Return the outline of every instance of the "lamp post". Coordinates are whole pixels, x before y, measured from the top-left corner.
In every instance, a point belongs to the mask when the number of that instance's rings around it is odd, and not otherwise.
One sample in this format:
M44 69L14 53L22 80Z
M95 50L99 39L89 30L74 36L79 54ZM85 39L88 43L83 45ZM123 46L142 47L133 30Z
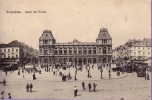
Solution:
M76 75L77 75L77 71L76 62L76 53L74 51L74 55L75 67L76 71L75 69L75 80L77 80Z

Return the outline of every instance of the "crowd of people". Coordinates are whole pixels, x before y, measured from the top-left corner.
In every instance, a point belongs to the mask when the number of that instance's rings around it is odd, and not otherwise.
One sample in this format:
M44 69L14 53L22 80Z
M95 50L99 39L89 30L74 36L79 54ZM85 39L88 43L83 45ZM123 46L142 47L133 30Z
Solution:
M64 67L66 66L56 66L54 65L50 67L50 66L41 67L40 71L39 69L39 74L41 74L41 71L44 67L45 71L46 72L50 72L54 75L52 76L60 76L62 81L67 81L73 79L77 80L76 74L77 76L78 71L81 71L81 73L83 69L86 69L86 74L87 72L86 78L93 78L92 74L91 73L92 70L96 68L95 67L94 65L87 64L89 65L85 65L85 67L81 66L73 66L75 65L68 66ZM32 70L21 68L23 69L18 70L17 74L18 76L23 75L23 79L24 79L24 75L27 71L28 74L31 74L32 72L33 80L36 80L37 79L36 76L37 71L32 69ZM111 74L113 70L109 67L111 66L102 66L101 65L97 66L98 68L98 70L101 74L101 79L103 79L103 68L107 69L107 70L108 75L107 73L109 79L111 79L112 75L111 77L112 74ZM97 83L96 85L96 83L92 83L92 85L89 81L88 86L88 91L91 92L96 92ZM24 85L26 85L26 91L28 92L32 92L33 86L33 84L32 83L28 83ZM78 94L78 90L76 86L74 86L74 96L76 97ZM83 80L82 84L82 88L84 91L87 90L86 84ZM71 76L70 72L70 68L71 68L75 69L75 73L74 75L76 76ZM145 76L145 80L149 80L149 77L147 73ZM121 71L120 73L120 71L116 71L116 75L119 76L120 76ZM3 86L6 86L6 81L4 78L3 82ZM64 70L69 70L69 73L67 74L64 73ZM4 97L4 92L1 93L2 97L3 99ZM9 93L8 92L9 99L11 98L11 94ZM7 71L5 71L6 77L7 75Z
M96 92L96 88L97 84L95 83L94 83L91 85L90 81L88 84L88 91L90 92L94 91L92 92ZM78 96L78 88L77 90L76 86L74 86L74 97ZM86 89L86 86L84 80L82 83L82 88L85 92ZM93 86L93 90L92 88Z

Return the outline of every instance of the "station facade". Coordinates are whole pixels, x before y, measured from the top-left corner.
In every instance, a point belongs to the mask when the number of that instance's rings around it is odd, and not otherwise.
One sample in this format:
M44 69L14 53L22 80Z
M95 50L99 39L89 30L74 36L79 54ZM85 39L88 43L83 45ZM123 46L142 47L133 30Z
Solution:
M75 38L72 42L62 43L57 43L55 38L50 30L44 30L40 38L39 39L39 55L40 65L43 66L49 66L55 64L69 64L78 65L95 64L99 63L103 64L107 64L111 63L112 57L112 38L108 32L109 31L105 28L102 29L101 28L95 42L81 42L76 39Z

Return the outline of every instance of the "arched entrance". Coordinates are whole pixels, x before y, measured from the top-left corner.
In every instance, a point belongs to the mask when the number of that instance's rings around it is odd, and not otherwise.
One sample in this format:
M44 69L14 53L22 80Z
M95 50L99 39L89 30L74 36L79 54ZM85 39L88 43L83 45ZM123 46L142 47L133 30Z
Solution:
M77 58L75 58L75 65L77 65Z
M87 64L87 59L85 57L83 60L83 64Z
M47 66L48 64L48 58L45 58L44 61L44 65Z
M64 58L64 64L67 64L67 58Z
M103 58L103 63L106 63L107 62L107 58Z
M69 62L72 62L72 58L69 58Z
M79 64L81 67L82 63L82 58L79 58Z
M61 64L63 64L63 59L61 57L59 60L60 65Z
M96 58L93 58L93 64L96 64Z
M55 65L56 64L58 63L58 59L56 57L54 60Z
M88 59L88 64L91 64L91 58Z

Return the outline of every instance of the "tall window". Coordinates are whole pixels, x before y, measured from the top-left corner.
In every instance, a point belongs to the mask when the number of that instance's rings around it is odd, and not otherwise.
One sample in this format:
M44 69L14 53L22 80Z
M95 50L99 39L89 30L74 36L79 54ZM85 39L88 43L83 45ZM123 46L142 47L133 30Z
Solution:
M93 50L93 54L96 54L96 47L94 47Z
M8 52L10 52L10 49L8 49Z
M48 44L48 40L44 40L44 44Z
M12 52L14 52L14 48L12 48Z
M104 39L104 43L107 43L107 41L108 40Z
M18 55L16 55L16 58L18 58Z
M48 50L46 48L44 51L45 56L46 55L48 55Z
M65 46L64 50L64 54L67 54L67 48Z
M78 48L74 47L74 54L77 54L77 49Z
M10 54L8 54L8 58L10 58Z
M72 53L72 48L70 46L69 51L70 56Z
M145 52L143 52L143 56L145 56Z
M88 54L91 54L92 52L92 50L90 46L88 49Z
M62 54L62 47L60 47L59 50L59 54Z
M99 53L103 53L100 51L102 50L100 46L99 51Z
M106 54L107 52L106 47L103 47L103 54Z
M54 49L54 53L57 54L58 54L58 51L56 46Z
M16 52L18 52L18 49L16 49Z
M111 48L109 46L108 51L110 54L111 52Z
M87 48L85 46L83 49L83 53L84 55L87 54Z
M79 55L82 55L82 47L79 47Z

